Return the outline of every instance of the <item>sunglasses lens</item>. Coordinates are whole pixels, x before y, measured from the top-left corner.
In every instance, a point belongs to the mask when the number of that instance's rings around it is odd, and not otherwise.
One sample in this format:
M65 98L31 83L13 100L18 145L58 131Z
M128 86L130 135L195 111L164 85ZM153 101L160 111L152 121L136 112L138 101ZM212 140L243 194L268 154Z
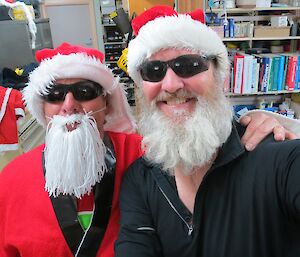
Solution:
M69 85L65 85L63 84L59 85L55 85L51 88L49 89L49 93L45 95L42 96L45 101L50 102L59 102L64 101L65 97L68 92L72 92L72 93L74 97L77 101L86 101L91 100L103 94L103 88L97 83L90 81L82 81Z
M50 102L56 102L63 101L66 93L64 88L63 87L59 87L55 86L51 88L50 89L48 94L41 96L43 97L45 101Z
M209 58L194 54L189 55L184 55L180 56L175 59L165 62L159 61L157 60L145 62L141 67L140 72L141 76L144 81L157 82L162 80L166 74L169 65L175 73L180 77L185 78L191 77L195 75L208 70L209 66Z
M86 101L91 100L99 96L103 93L102 87L99 84L91 82L81 82L81 83L77 85L72 88L72 92L76 100L81 101Z
M195 55L182 55L184 56L180 56L174 60L172 62L171 66L174 72L179 76L183 78L188 78L205 71L208 70L209 66L209 62L207 58L203 56Z
M167 70L167 64L160 61L148 61L150 62L145 62L141 67L140 74L141 72L141 76L144 81L157 82L161 81L165 75Z

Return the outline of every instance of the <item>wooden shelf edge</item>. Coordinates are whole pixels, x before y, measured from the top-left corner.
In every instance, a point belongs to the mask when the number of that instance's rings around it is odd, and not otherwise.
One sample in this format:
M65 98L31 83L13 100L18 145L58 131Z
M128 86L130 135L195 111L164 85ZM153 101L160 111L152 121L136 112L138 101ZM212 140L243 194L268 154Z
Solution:
M281 91L262 92L253 93L243 94L229 93L225 93L226 96L234 97L249 96L257 96L272 95L289 94L296 93L300 93L300 90L289 91L287 90L283 90Z
M290 6L286 7L263 7L245 8L226 8L226 12L229 13L244 13L258 11L287 11L292 10L290 11L296 10L294 11L300 10L300 7L295 7ZM212 8L212 12L222 12L225 10L222 8ZM210 9L206 9L206 13L210 12Z

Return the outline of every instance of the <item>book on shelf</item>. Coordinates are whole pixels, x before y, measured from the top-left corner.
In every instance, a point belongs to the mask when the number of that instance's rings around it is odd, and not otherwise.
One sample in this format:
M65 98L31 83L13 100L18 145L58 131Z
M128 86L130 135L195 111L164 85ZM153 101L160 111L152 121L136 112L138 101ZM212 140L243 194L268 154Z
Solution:
M242 76L241 94L247 94L252 93L252 75L253 63L253 59L254 57L252 55L246 54L243 52L239 52L235 55L240 56L243 61Z
M280 91L284 90L284 83L283 85L284 81L285 67L285 57L283 55L279 55L279 62L278 69L277 86L277 90Z
M243 78L242 94L243 93L245 94L252 93L252 79L253 73L252 75L253 65L253 61L254 57L251 55L246 55L245 53L244 60Z
M230 92L237 94L254 94L258 92L262 92L266 93L271 92L275 92L286 90L291 91L300 90L300 53L289 53L267 54L256 54L250 55L243 52L237 52L233 58L232 70L230 82L231 82L231 87L226 86L226 91L227 93L230 87Z
M299 90L300 88L300 54L298 54L296 69L295 82L294 88L295 90Z
M283 54L282 55L284 58L284 71L283 75L282 86L281 85L282 90L285 90L286 78L288 67L288 56L287 56Z
M252 93L256 93L258 92L259 84L259 78L260 64L259 60L256 58L254 58L253 61L253 75L254 77L252 79L253 82Z
M237 55L234 56L234 78L233 93L237 94L241 94L242 92L243 74L243 68L244 62L243 60L244 56L235 54Z
M260 55L260 56L262 59L261 67L260 69L262 80L261 79L260 91L263 92L268 92L270 80L271 68L272 62L272 58L263 54Z
M279 69L280 57L279 55L275 55L271 58L273 58L273 63L272 67L273 75L271 83L271 91L277 91L278 89L278 81Z
M266 57L270 58L269 63L270 61L270 71L268 83L268 88L266 92L284 90L283 84L284 70L285 66L284 65L285 61L285 57L280 54L263 54L264 57Z
M298 54L294 53L285 53L284 56L286 56L287 65L286 69L287 69L286 73L285 88L285 89L289 91L293 91L295 87L295 82L297 66L298 58Z

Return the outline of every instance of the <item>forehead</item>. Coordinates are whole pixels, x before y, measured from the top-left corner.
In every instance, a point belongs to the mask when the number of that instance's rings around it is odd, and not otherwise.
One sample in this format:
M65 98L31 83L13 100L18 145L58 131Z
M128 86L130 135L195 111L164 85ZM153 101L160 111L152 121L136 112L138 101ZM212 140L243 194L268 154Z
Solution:
M155 53L151 55L148 59L151 60L169 60L177 57L183 55L190 54L194 54L198 52L188 49L184 49L170 48L168 49L162 49Z
M82 81L86 81L85 79L77 78L67 78L65 79L59 79L55 80L55 84L72 84Z

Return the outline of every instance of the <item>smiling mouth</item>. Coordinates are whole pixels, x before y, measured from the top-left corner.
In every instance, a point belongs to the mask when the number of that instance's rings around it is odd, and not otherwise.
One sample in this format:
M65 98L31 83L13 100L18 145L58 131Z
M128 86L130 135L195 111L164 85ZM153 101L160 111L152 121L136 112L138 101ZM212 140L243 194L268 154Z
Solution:
M74 131L76 128L77 130L77 128L80 124L80 122L71 122L73 123L69 123L65 125L68 132Z
M158 101L159 104L159 102L169 105L177 105L186 103L192 101L196 100L196 98L179 98L173 97L175 98L171 98L163 100Z

